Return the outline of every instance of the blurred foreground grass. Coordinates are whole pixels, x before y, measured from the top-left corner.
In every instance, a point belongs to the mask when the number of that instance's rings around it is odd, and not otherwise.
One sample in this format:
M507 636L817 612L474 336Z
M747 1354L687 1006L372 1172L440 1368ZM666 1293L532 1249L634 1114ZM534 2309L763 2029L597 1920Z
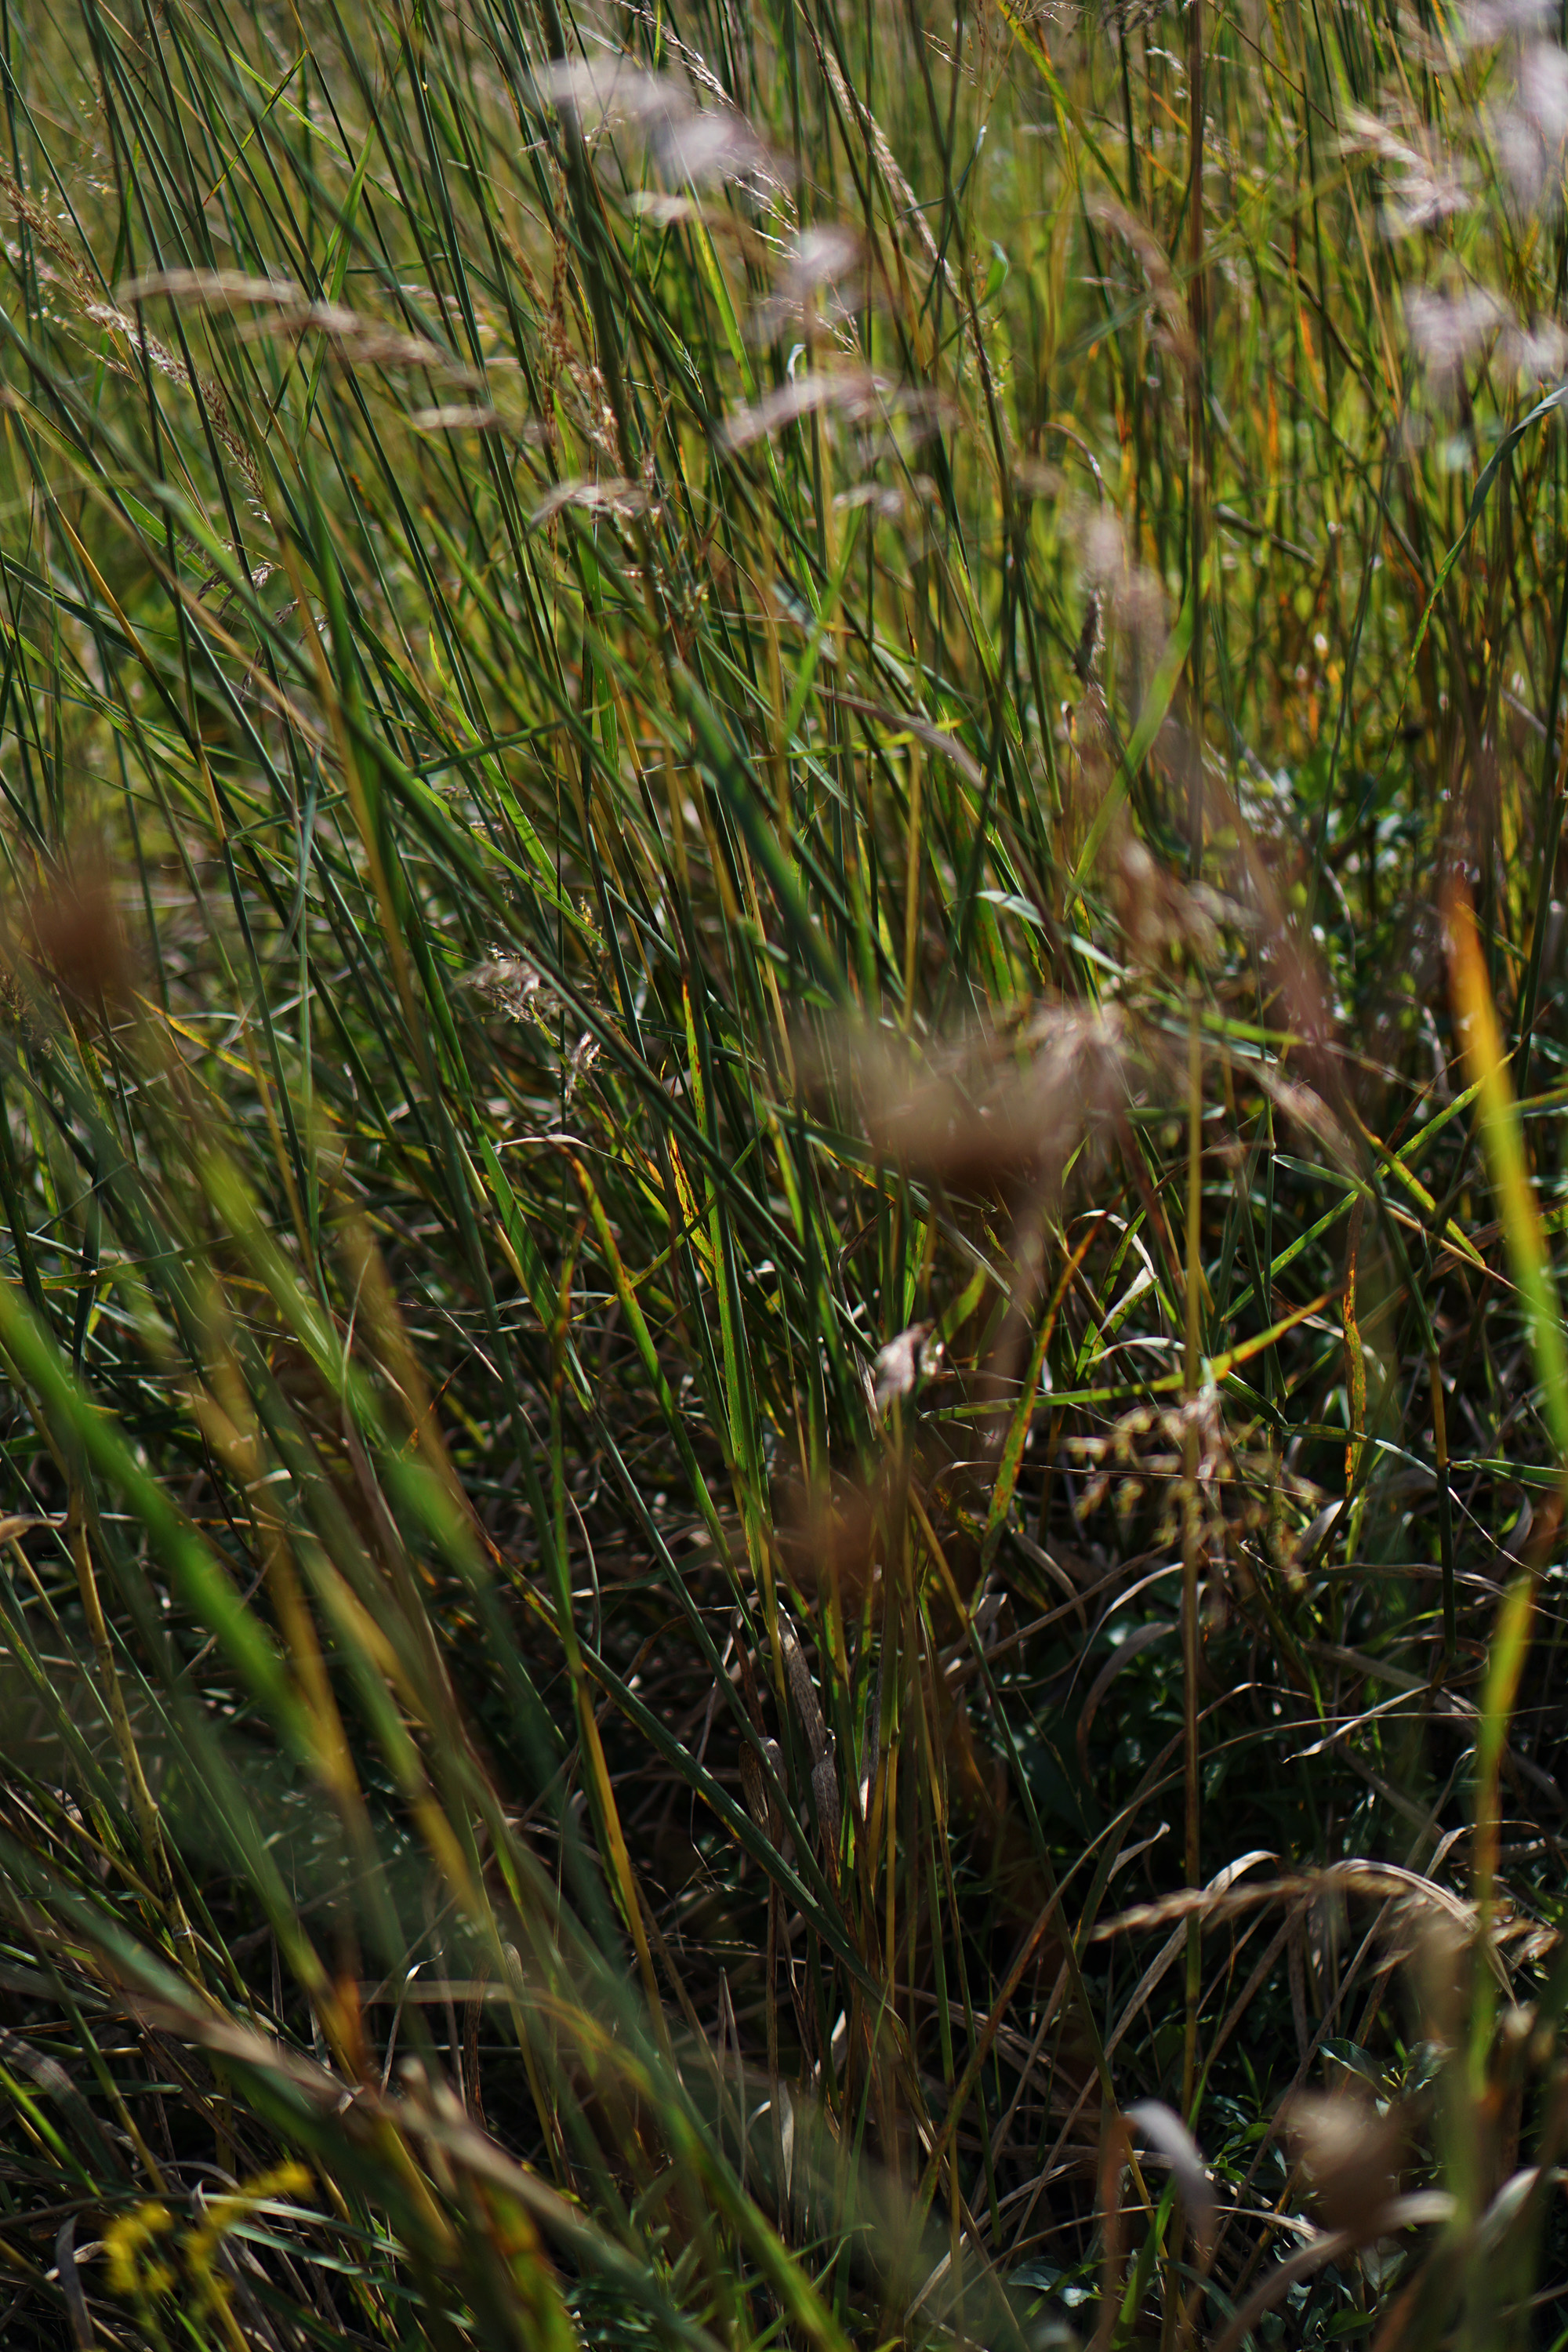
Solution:
M1186 13L872 4L360 7L46 0L0 11L6 117L0 383L1 1242L0 2336L7 2346L1198 2344L1568 2342L1559 1687L1568 1384L1552 1257L1567 1210L1563 830L1566 53L1525 10L1193 0Z

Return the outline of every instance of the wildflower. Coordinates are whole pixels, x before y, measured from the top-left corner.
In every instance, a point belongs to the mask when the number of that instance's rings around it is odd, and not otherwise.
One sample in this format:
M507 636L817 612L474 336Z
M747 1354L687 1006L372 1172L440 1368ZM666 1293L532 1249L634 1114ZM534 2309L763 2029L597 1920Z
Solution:
M108 2226L103 2242L109 2289L121 2301L141 2304L172 2294L176 2280L173 2266L162 2257L147 2258L150 2251L174 2228L174 2216L165 2205L153 2200L137 2206Z

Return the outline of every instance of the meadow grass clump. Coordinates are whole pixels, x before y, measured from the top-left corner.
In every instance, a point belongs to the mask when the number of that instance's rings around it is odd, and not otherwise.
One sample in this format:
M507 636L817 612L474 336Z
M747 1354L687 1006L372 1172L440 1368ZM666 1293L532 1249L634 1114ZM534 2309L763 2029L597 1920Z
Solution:
M1568 1207L1564 884L1568 53L1544 13L1358 0L1051 9L1018 0L535 4L42 0L1 15L0 593L0 2339L8 2347L1111 2347L1568 2344L1560 1661L1568 1372L1553 1260Z

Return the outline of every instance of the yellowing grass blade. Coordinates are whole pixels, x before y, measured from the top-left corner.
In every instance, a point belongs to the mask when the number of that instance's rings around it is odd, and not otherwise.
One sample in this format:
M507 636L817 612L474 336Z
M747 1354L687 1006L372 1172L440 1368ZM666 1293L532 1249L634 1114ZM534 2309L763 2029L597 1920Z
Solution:
M1489 1176L1497 1197L1511 1270L1523 1301L1531 1351L1542 1387L1544 1415L1560 1464L1568 1469L1568 1348L1564 1344L1558 1293L1533 1188L1525 1161L1519 1118L1472 908L1467 896L1455 887L1447 902L1452 1006L1472 1079L1478 1084L1481 1138Z

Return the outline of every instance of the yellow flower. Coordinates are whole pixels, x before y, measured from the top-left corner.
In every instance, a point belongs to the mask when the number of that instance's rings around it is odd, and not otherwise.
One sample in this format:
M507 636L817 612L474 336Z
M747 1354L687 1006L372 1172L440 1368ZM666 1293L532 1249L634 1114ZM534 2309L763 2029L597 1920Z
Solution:
M166 2263L158 2260L144 2263L142 2258L155 2240L174 2228L174 2217L163 2203L147 2201L113 2221L105 2232L104 2247L110 2291L122 2300L140 2301L169 2293L174 2285L174 2273Z

